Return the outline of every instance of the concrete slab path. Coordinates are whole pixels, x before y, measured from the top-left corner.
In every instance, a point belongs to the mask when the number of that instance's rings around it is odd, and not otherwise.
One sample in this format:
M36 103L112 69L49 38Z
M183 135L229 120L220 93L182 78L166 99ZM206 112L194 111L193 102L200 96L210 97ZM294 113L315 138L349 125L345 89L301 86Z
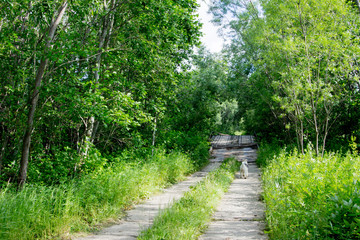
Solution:
M141 231L146 229L152 225L154 219L162 209L168 207L174 202L180 199L186 191L190 190L190 186L194 186L206 176L209 172L214 170L219 167L224 159L232 156L236 157L239 161L247 159L249 163L249 177L246 179L240 179L239 172L221 202L213 216L213 220L205 233L198 240L231 240L235 239L244 240L253 239L264 240L268 239L263 230L265 226L264 219L264 205L260 200L261 189L260 172L255 163L256 157L256 150L249 148L229 148L227 149L214 149L209 165L200 171L193 174L184 181L174 185L161 193L150 198L143 203L136 206L131 210L127 211L126 217L120 223L104 229L94 235L78 238L78 240L115 240L125 239L129 240L137 238Z
M150 198L143 203L136 206L131 210L127 211L126 216L120 223L104 229L94 235L78 238L78 240L115 240L125 239L127 240L136 239L142 230L147 229L152 224L153 220L158 214L160 210L164 209L174 202L180 199L186 191L190 190L190 186L194 186L206 176L209 172L214 170L220 166L224 156L220 153L218 156L210 160L210 164L208 165L200 171L195 173L186 179L186 180L172 186L161 193Z
M199 237L200 240L219 240L223 239L230 240L243 240L254 239L263 240L268 239L263 230L265 226L264 205L262 201L260 201L260 195L262 190L260 176L260 171L254 162L256 158L256 150L249 148L242 149L233 149L228 152L240 160L244 159L248 159L249 165L249 177L246 179L240 179L239 173L237 173L236 178L231 185L228 191L223 198L214 215L213 216L213 220L204 235Z

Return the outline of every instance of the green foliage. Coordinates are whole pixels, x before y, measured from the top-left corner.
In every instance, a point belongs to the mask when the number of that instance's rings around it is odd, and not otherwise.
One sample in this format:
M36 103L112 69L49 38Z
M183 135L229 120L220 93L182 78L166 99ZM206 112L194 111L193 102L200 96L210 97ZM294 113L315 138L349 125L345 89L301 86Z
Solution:
M30 182L35 182L37 183L50 185L65 182L75 174L75 170L74 167L79 160L80 159L77 153L73 149L67 148L62 151L57 151L54 157L46 156L46 154L41 155L39 154L35 157L31 159L32 163L28 171L28 178ZM92 161L96 160L96 157L90 156Z
M328 205L331 216L329 220L329 226L325 226L324 232L329 235L329 238L334 239L356 239L360 238L360 186L359 181L355 180L352 184L345 185L328 200Z
M199 141L198 143L190 155L193 160L195 166L199 169L204 166L209 162L208 160L210 156L209 155L209 147L210 143L206 141Z
M209 153L209 149L210 145L208 141L207 136L201 136L205 134L194 131L184 132L178 131L171 131L167 132L161 133L159 141L165 149L178 149L184 152L188 153L197 169L198 169L208 163Z
M46 183L64 181L67 175L73 175L73 169L77 168L77 172L87 173L103 164L100 155L120 152L126 148L150 146L154 117L160 122L164 115L168 103L172 101L187 67L186 62L198 41L200 25L196 18L197 3L193 0L177 1L170 0L160 1L67 1L68 6L64 16L55 34L51 47L44 51L49 25L60 4L65 1L29 1L17 0L1 2L0 21L0 71L4 74L0 75L0 183L16 180L21 154L22 138L27 125L28 112L35 75L42 57L49 59L40 89L38 106L35 112L31 143L31 157L29 163L30 177L28 181ZM83 160L94 160L96 155L98 159L90 163Z
M268 148L264 148L268 156L266 160L268 164L264 170L263 174L264 188L264 197L267 207L266 215L270 230L269 233L272 239L357 239L360 233L359 222L360 213L358 208L360 195L359 188L359 182L360 158L356 155L348 154L344 155L337 153L328 153L322 158L316 156L313 150L307 150L305 155L299 154L295 151L288 152L284 150L279 152L277 147L272 153Z
M303 150L308 143L313 143L317 154L324 150L328 138L337 139L332 142L346 142L350 140L350 135L359 128L358 114L359 94L358 88L359 70L358 62L359 54L359 39L358 30L360 26L357 9L349 5L350 1L336 0L328 2L311 0L301 1L291 0L287 1L275 0L242 1L231 0L229 1L214 1L211 8L215 22L225 27L232 39L226 50L226 57L230 67L228 75L229 85L229 92L238 100L238 119L242 118L245 129L250 133L256 132L259 138L265 139L280 138L289 143L297 142L299 149Z
M172 184L184 179L185 175L193 171L194 171L194 166L191 162L191 160L188 156L183 154L179 152L175 152L171 154L167 155L165 155L164 151L159 151L159 153L155 154L153 158L154 162L159 165L163 172L162 174L164 177L166 182L171 183L173 183Z
M23 190L18 192L11 187L2 188L0 194L0 239L46 239L64 236L76 232L93 230L101 222L110 218L117 219L125 209L129 208L135 203L164 187L183 179L189 173L194 169L189 157L178 152L174 152L166 155L163 150L158 150L153 157L148 157L140 162L136 161L130 162L125 158L120 157L112 159L113 163L109 167L100 169L72 182L55 186L26 185Z
M354 155L358 155L358 144L356 142L356 138L355 136L351 136L350 140L351 138L351 140L349 144L350 149L351 147L352 152Z
M185 152L189 152L196 166L200 167L207 163L209 145L208 140L209 136L217 130L216 120L220 107L220 102L225 99L224 94L226 75L226 66L219 56L208 52L204 48L200 48L197 55L193 55L192 62L194 69L181 77L182 82L174 93L176 94L172 100L167 103L167 109L158 125L157 134L157 144L167 149L180 149Z
M274 159L281 153L286 153L287 151L291 152L290 148L285 148L279 143L274 141L274 142L269 143L263 142L260 144L259 145L261 146L259 152L258 150L256 162L260 167L265 168L271 163L273 159Z
M229 134L233 135L236 131L241 130L243 126L241 126L241 121L238 117L238 109L239 109L237 100L235 99L229 99L219 103L219 107L220 109L217 114L216 119L217 130L222 133Z
M190 191L184 194L184 196L170 207L165 210L154 220L154 224L140 235L138 239L185 239L183 240L196 239L202 233L211 219L212 214L216 206L224 193L228 188L231 183L240 164L233 158L225 161L220 168L212 172L203 180L199 183Z

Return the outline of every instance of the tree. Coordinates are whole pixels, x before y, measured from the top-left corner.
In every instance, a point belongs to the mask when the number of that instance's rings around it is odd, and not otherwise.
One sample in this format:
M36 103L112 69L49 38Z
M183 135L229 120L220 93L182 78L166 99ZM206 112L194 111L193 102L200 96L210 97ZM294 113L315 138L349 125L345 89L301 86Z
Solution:
M49 61L49 56L48 56L51 45L54 39L56 29L57 29L65 13L66 9L68 5L67 0L63 1L56 14L53 18L49 27L49 32L46 38L47 40L43 51L43 55L36 73L34 85L34 90L30 100L30 105L27 124L23 141L22 155L20 164L19 185L21 188L25 182L27 174L28 163L29 159L29 151L31 139L31 136L33 129L35 111L38 105L39 93L40 89L42 80Z
M88 171L87 159L94 153L111 153L119 151L126 147L134 146L139 138L144 146L151 144L154 119L160 121L182 77L182 69L195 44L198 42L200 26L195 16L196 2L192 0L180 1L120 1L116 0L96 1L61 1L28 0L5 2L0 5L0 41L0 68L2 72L0 90L0 132L1 136L0 157L1 181L7 181L17 175L21 186L28 175L32 179L40 179L48 183L52 183L51 174L44 177L46 172L61 172L65 177ZM25 146L21 154L21 145ZM20 154L23 160L19 163Z
M208 145L204 144L204 138L206 142L210 135L217 131L216 118L221 106L220 102L226 98L225 93L225 84L227 67L219 55L212 54L204 48L200 47L191 59L192 68L182 72L182 78L180 83L174 91L174 94L171 100L167 102L166 111L163 118L158 123L158 143L169 149L179 148L184 151L189 152L202 152L201 157L194 159L194 162L199 165L203 164L202 160L207 159L208 155Z
M266 88L261 91L268 91L269 94L261 94L279 120L284 119L290 120L290 125L284 121L286 127L295 128L299 148L304 151L304 141L313 142L317 154L324 153L326 141L330 128L337 118L334 112L334 108L344 101L345 93L344 85L353 69L352 63L356 61L358 54L356 30L358 26L358 21L349 5L342 1L321 2L309 0L305 1L290 1L264 0L258 5L251 1L242 1L242 10L234 21L230 22L230 27L234 30L237 43L244 51L247 56L244 64L250 64L252 69L248 76L250 83L263 82ZM239 1L231 1L224 5L213 10L232 9L236 6L240 6Z

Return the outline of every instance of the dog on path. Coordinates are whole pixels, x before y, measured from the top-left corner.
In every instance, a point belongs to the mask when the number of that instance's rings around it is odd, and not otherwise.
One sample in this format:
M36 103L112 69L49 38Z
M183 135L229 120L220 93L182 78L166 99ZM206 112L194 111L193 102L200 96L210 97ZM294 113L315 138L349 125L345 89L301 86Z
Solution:
M248 179L248 166L249 168L248 163L246 158L245 160L243 160L241 165L240 168L240 178L246 179L247 177Z

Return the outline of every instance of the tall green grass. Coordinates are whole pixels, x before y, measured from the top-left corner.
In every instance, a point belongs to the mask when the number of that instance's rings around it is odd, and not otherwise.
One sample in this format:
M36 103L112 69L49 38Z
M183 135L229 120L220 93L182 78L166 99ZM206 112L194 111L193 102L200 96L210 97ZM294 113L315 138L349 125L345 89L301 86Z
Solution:
M360 239L360 160L359 156L352 154L327 153L323 158L317 156L309 149L305 155L300 154L295 151L290 151L283 150L274 154L269 151L269 147L261 148L266 150L269 157L265 162L267 163L263 173L264 191L264 197L267 208L266 216L270 231L269 232L271 239ZM279 148L273 147L275 150Z
M190 191L185 193L183 197L169 208L163 211L154 221L153 226L143 232L138 239L148 239L185 240L196 239L206 227L211 220L212 213L226 190L227 190L234 177L234 175L239 166L238 162L233 158L223 163L219 169L211 173Z
M22 191L18 192L9 187L1 190L0 195L0 239L46 239L64 236L76 232L93 230L98 224L111 218L117 219L125 209L129 208L133 204L145 198L150 194L170 184L182 179L193 170L192 162L189 157L181 153L164 154L164 152L158 152L150 159L142 163L136 162L131 163L121 160L109 167L88 175L79 180L53 187L34 185L27 185Z

